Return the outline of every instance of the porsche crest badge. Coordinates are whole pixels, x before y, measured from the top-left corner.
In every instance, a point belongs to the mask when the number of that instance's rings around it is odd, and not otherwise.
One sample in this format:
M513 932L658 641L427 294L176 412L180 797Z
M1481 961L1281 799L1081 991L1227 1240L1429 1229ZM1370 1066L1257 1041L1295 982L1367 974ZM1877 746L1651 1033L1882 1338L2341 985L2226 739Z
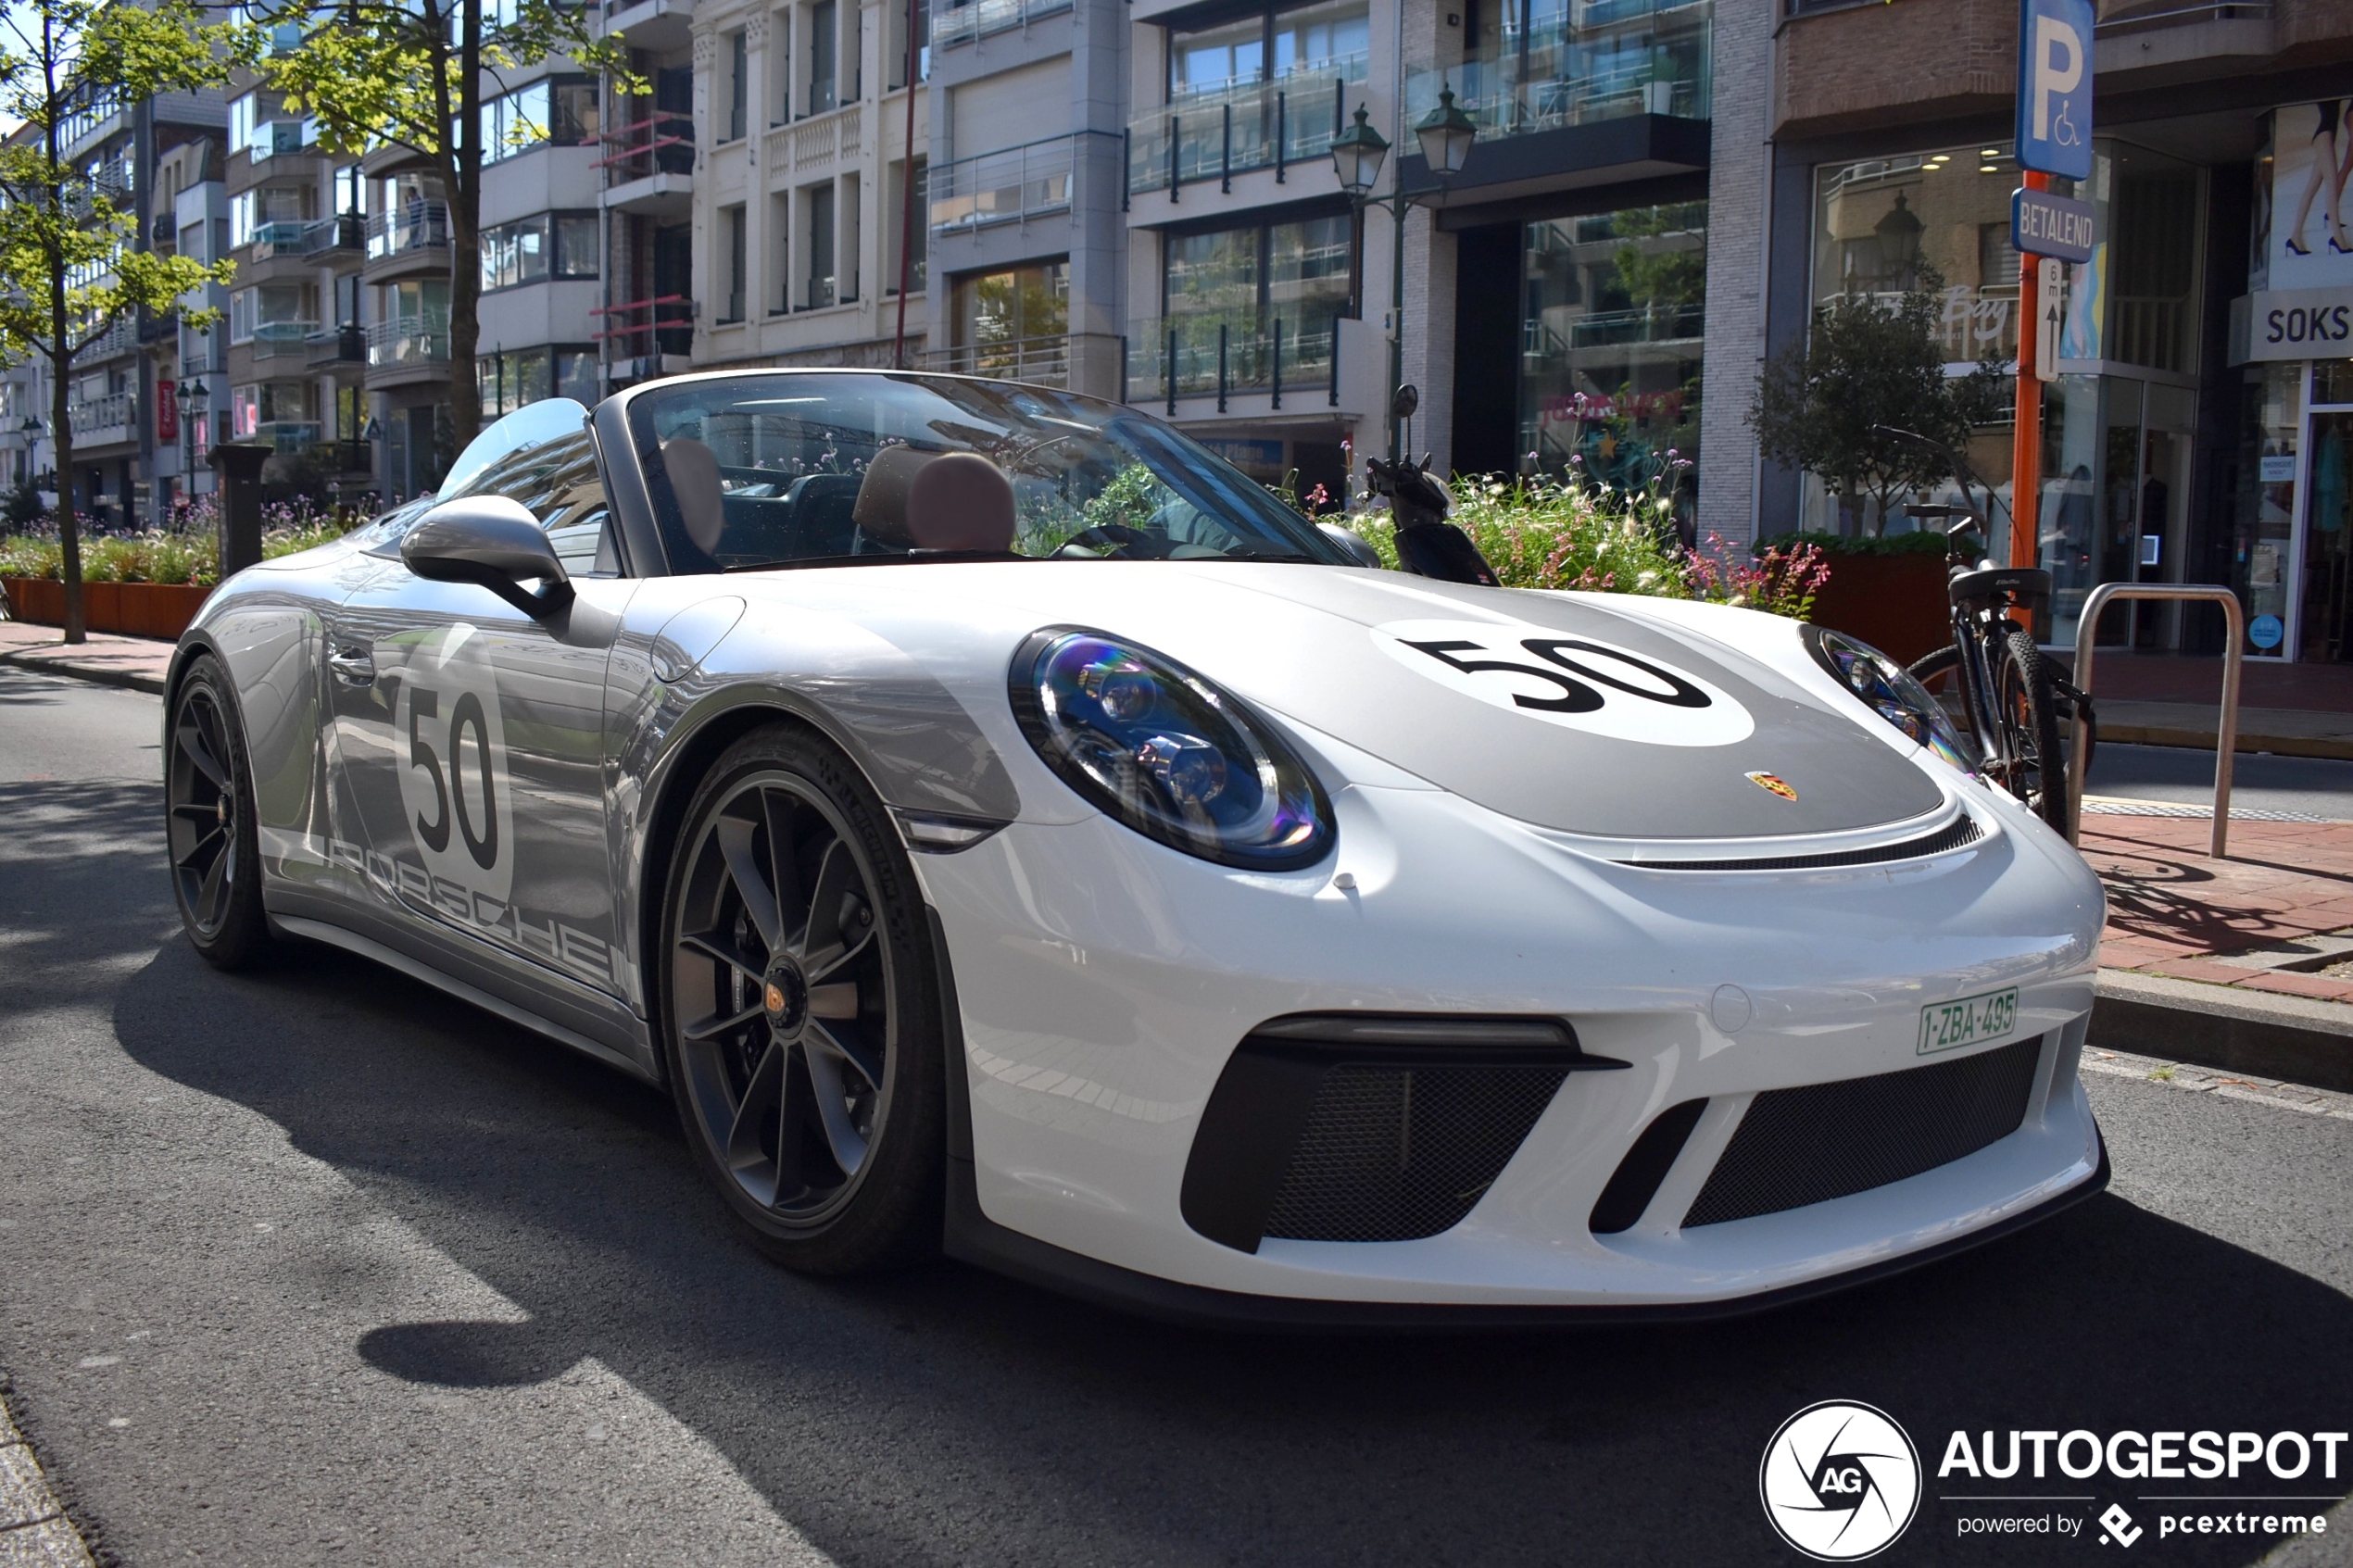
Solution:
M1799 798L1797 791L1780 777L1770 772L1759 771L1750 771L1745 776L1761 788L1793 803Z

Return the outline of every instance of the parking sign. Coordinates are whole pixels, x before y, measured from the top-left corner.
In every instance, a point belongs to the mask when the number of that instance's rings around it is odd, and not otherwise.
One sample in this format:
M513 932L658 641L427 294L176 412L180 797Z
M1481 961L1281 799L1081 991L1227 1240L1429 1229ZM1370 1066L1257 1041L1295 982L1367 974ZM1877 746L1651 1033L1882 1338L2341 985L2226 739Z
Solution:
M2016 144L2018 160L2023 169L2076 179L2088 178L2092 171L2093 50L2094 9L2090 0L2021 0Z

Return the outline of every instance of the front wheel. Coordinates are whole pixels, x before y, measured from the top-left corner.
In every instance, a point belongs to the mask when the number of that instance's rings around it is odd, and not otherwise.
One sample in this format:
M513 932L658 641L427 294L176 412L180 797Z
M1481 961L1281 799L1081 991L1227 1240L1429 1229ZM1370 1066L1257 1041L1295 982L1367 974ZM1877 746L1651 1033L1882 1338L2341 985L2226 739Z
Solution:
M213 657L196 657L173 694L166 743L165 777L167 845L177 906L191 944L208 963L226 972L245 969L266 954L271 944L260 887L258 828L250 763L227 673Z
M880 801L838 751L799 728L780 723L750 734L722 758L690 802L672 864L662 924L661 1023L673 1096L697 1161L770 1255L802 1272L840 1274L920 1257L937 1243L943 1176L945 1083L929 956L912 871Z

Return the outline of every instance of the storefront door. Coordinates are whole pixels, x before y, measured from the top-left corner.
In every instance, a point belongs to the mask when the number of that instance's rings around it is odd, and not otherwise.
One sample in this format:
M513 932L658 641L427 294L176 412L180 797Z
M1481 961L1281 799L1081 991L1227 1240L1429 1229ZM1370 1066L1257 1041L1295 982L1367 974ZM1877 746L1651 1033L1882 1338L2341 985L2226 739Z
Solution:
M2314 411L2310 418L2306 443L2310 463L2303 519L2303 565L2299 656L2306 661L2353 662L2353 624L2348 624L2348 610L2353 608L2353 410Z

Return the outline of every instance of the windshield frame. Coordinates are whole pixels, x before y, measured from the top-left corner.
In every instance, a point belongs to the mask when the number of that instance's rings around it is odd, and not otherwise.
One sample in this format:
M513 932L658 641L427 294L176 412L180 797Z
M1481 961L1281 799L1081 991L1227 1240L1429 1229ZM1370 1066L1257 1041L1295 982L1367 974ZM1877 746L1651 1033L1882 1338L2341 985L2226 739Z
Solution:
M1079 428L1099 433L1115 426L1127 441L1151 452L1152 475L1187 506L1241 534L1271 535L1288 547L1279 553L1216 555L1186 559L1353 566L1361 564L1325 535L1319 524L1286 505L1264 486L1164 420L1139 408L1054 388L993 378L829 367L747 369L686 374L641 383L605 399L591 416L616 512L634 533L656 536L670 575L722 574L857 565L943 563L977 558L947 554L815 555L774 561L724 563L706 554L686 536L660 456L653 404L700 383L856 377L887 379L933 387L974 387L998 396L1042 399L1077 416ZM1026 554L988 556L992 560L1039 560L1075 558ZM1101 556L1099 559L1164 558Z

